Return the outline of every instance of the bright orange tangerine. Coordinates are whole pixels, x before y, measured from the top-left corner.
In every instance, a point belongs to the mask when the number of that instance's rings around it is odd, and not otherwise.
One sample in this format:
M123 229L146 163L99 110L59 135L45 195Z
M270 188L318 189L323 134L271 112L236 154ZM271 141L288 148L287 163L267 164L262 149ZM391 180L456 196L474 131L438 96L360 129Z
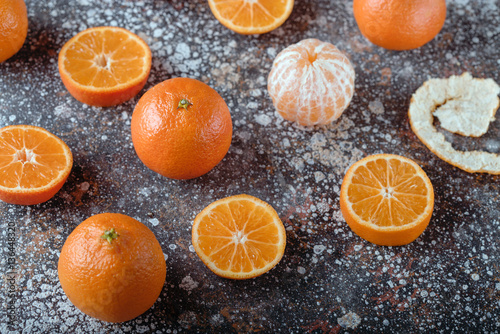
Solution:
M96 27L82 31L68 41L60 51L58 65L61 78L65 86L73 97L79 101L89 105L105 107L120 104L134 97L144 86L149 76L151 65L151 52L147 44L139 37L126 29L115 27Z
M11 204L32 205L44 202L53 197L61 188L70 174L73 162L73 158L69 147L58 137L43 128L29 125L12 125L0 129L0 175L0 200Z
M253 196L243 194L225 198L212 203L196 216L192 229L192 242L196 252L205 265L216 274L222 277L234 279L247 279L261 275L274 267L281 259L284 253L286 242L286 234L283 224L275 210L267 203Z
M212 12L218 21L228 28L240 34L261 34L269 32L281 26L291 14L295 0L208 0L209 5Z
M10 58L20 50L26 39L28 30L28 22L27 9L23 0L0 0L0 63Z
M70 301L79 309L86 314L101 320L114 323L128 321L147 311L157 300L163 287L166 277L166 265L161 246L152 231L138 221L126 215L113 213L103 213L92 216L78 225L68 237L63 246L58 263L58 274L61 286Z
M230 147L232 136L232 122L230 112L223 98L212 88L199 80L188 78L172 78L154 86L143 95L137 104L132 115L131 128L132 139L136 153L140 159L147 167L164 176L175 179L190 179L198 177L209 172L224 158Z
M440 31L444 24L446 16L446 0L353 0L353 6L354 16L361 32L368 40L377 45L390 50L408 50L420 47L432 40Z
M379 245L392 246L408 244L420 236L428 225L432 215L434 204L434 191L430 180L418 164L411 160L397 155L387 154L379 154L367 157L357 162L350 167L345 176L341 187L340 202L341 211L347 223L356 234L368 241Z

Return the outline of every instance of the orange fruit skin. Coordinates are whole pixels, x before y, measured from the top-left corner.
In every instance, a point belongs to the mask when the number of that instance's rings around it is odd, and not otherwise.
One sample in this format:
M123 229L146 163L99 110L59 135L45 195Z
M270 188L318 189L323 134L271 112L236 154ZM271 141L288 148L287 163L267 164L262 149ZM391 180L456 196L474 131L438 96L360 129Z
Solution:
M125 29L117 27L97 27L87 29L74 36L64 45L59 54L58 63L59 74L64 85L71 95L77 100L88 105L100 107L108 107L117 105L129 100L138 94L145 85L150 73L151 61L152 57L150 49L146 43L136 35ZM74 81L64 69L65 54L80 36L91 31L103 30L108 28L121 31L134 36L137 40L141 42L142 46L146 53L147 63L147 70L138 78L125 87L121 87L117 89L113 87L96 89L80 85Z
M419 237L427 227L431 218L430 214L421 224L413 226L412 228L405 230L387 230L383 231L367 230L360 222L349 215L344 215L346 222L355 234L366 240L378 245L387 246L399 246L411 243ZM341 197L340 202L341 213L348 212L347 203Z
M28 188L14 188L0 187L0 200L10 204L23 205L36 205L47 201L53 197L63 186L71 172L73 162L73 158L70 149L60 138L40 127L28 125L12 125L0 129L0 137L4 132L8 132L12 129L21 128L29 130L32 129L43 132L55 139L65 152L68 159L66 169L52 182L45 186L37 188L36 191ZM0 172L4 174L5 176L5 171Z
M60 190L66 181L72 169L69 169L67 173L56 183L49 188L47 188L39 192L34 193L27 190L7 191L0 191L0 200L10 204L23 205L34 205L42 203L47 201L54 197L56 193Z
M64 73L60 71L61 80L68 91L76 100L89 105L99 107L108 107L117 105L127 101L137 95L146 84L149 74L143 79L135 85L120 91L112 91L114 90L96 92L89 90L82 90L78 87L74 85L72 80Z
M28 19L26 6L23 0L0 0L0 62L3 62L11 57L19 51L24 43L27 36L28 28Z
M197 80L188 78L173 78L156 85L145 93L139 101L133 112L131 124L132 141L137 154L141 161L150 169L164 176L175 179L190 179L198 177L209 172L224 158L231 144L232 132L232 121L228 107L220 95L213 89L207 85ZM178 108L179 102L183 99L187 99L191 104L186 108Z
M108 322L123 322L135 318L148 310L159 297L166 278L166 265L161 247L153 233L145 225L130 217L122 214L110 213L104 213L90 217L75 228L66 241L62 249L58 264L58 274L62 288L69 299L76 307L89 316ZM118 237L109 242L101 237L103 233L112 228L118 233Z
M368 40L377 45L390 50L409 50L421 47L433 39L440 31L444 24L446 16L446 4L445 0L354 0L353 4L354 16L361 32Z
M431 186L429 195L432 206L430 209L429 214L416 224L404 229L370 229L352 213L347 201L348 195L348 184L346 181L351 179L355 166L375 157L390 157L395 155L385 154L378 154L380 155L369 156L357 162L349 168L345 176L341 187L340 200L340 205L341 211L346 222L355 234L368 241L375 244L385 246L399 246L409 244L418 238L428 226L432 215L434 204L434 192ZM414 162L404 157L396 156L399 159L412 163ZM426 175L424 175L429 184L430 181Z

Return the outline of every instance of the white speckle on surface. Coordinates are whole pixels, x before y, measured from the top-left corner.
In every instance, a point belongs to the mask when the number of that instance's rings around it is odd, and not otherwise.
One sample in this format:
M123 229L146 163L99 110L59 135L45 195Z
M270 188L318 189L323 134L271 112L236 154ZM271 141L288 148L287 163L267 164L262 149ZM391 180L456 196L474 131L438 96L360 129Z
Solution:
M377 100L373 101L371 101L368 106L369 110L373 113L377 115L379 115L383 114L385 110L384 107L384 106L381 101Z
M90 186L89 182L85 182L87 181L83 182L79 185L80 190L85 191L83 192L87 191L89 191L87 190L91 187Z
M361 319L357 314L352 312L349 312L342 317L337 319L339 325L344 328L350 329L354 329L361 323Z
M322 254L323 252L326 248L324 245L315 245L313 249L313 252L318 255Z
M268 126L270 123L271 125L272 120L268 115L264 114L260 114L255 116L255 121L259 124L263 126Z
M159 220L156 218L153 218L149 219L150 224L154 226L158 226L159 224Z
M300 266L297 267L297 272L300 274L304 274L306 273L306 269L304 267Z
M320 182L326 179L326 178L325 174L320 171L318 171L314 173L315 180L316 182Z
M9 121L12 122L14 122L16 118L16 115L10 115L9 117Z
M158 28L154 30L153 33L153 37L156 38L157 38L163 35L164 33L163 29L159 28Z
M186 43L180 42L182 43L177 44L175 51L175 57L181 60L190 58L191 52L190 48Z
M179 287L187 291L191 291L196 288L198 287L199 283L193 280L191 276L188 275L183 278L181 284L180 283Z

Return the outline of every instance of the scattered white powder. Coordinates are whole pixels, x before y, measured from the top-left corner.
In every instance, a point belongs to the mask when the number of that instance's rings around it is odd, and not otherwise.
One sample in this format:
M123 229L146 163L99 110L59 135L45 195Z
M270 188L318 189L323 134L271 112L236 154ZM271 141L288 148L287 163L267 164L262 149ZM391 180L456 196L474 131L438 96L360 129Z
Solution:
M344 328L350 329L354 329L361 323L361 319L356 313L350 312L349 312L342 317L337 319L339 325Z
M198 287L199 283L193 280L191 276L188 275L183 278L181 284L180 283L179 287L187 291L191 291L196 288Z

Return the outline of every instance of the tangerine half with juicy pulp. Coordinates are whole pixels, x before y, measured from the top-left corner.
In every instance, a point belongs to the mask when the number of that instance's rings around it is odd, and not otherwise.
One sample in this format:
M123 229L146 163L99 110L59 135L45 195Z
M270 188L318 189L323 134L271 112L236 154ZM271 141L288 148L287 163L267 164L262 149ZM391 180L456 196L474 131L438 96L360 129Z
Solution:
M74 98L83 103L94 106L105 107L116 105L124 102L134 97L144 86L149 76L151 65L151 52L147 44L139 37L133 33L123 28L106 26L90 28L79 33L68 41L60 51L58 65L61 78L66 88Z
M413 241L423 233L429 222L432 215L434 204L434 191L430 180L418 164L407 158L390 154L378 154L369 156L353 164L348 170L342 182L340 198L340 206L342 214L350 228L358 235L364 239L377 245L394 246L407 244Z
M69 147L58 137L43 128L29 125L11 125L0 129L0 172L2 176L0 180L0 200L11 204L32 205L47 201L55 195L62 187L69 175L73 164L73 158Z
M156 85L143 95L134 109L131 122L132 141L137 154L141 161L150 169L164 176L175 179L190 179L198 177L209 172L224 158L230 146L232 137L232 122L229 110L224 100L213 88L198 80L189 78L173 78Z
M21 48L26 40L28 29L28 22L27 9L24 0L0 0L0 63L8 59L17 53Z
M222 277L234 279L246 279L256 277L263 274L273 268L281 259L284 253L286 242L286 234L283 224L275 210L267 203L253 196L243 194L225 198L212 203L203 210L196 216L192 229L192 243L196 252L205 265L216 274Z
M218 21L226 27L240 34L261 34L269 32L281 26L291 14L294 4L294 0L208 0L209 6L212 12Z
M274 60L271 71L268 77L268 91L278 113L287 120L307 126L328 124L339 118L350 102L354 93L355 71L348 58L332 44L315 39L306 39L290 46L281 51Z
M392 50L408 50L417 48L422 46L430 41L439 33L443 26L446 18L446 0L354 0L353 5L354 17L362 34L370 41L376 45Z
M140 222L126 215L114 213L102 213L90 217L76 227L68 237L62 248L58 264L58 273L61 286L70 301L85 314L107 322L123 322L135 318L148 310L159 297L166 278L166 265L162 249L153 232Z

